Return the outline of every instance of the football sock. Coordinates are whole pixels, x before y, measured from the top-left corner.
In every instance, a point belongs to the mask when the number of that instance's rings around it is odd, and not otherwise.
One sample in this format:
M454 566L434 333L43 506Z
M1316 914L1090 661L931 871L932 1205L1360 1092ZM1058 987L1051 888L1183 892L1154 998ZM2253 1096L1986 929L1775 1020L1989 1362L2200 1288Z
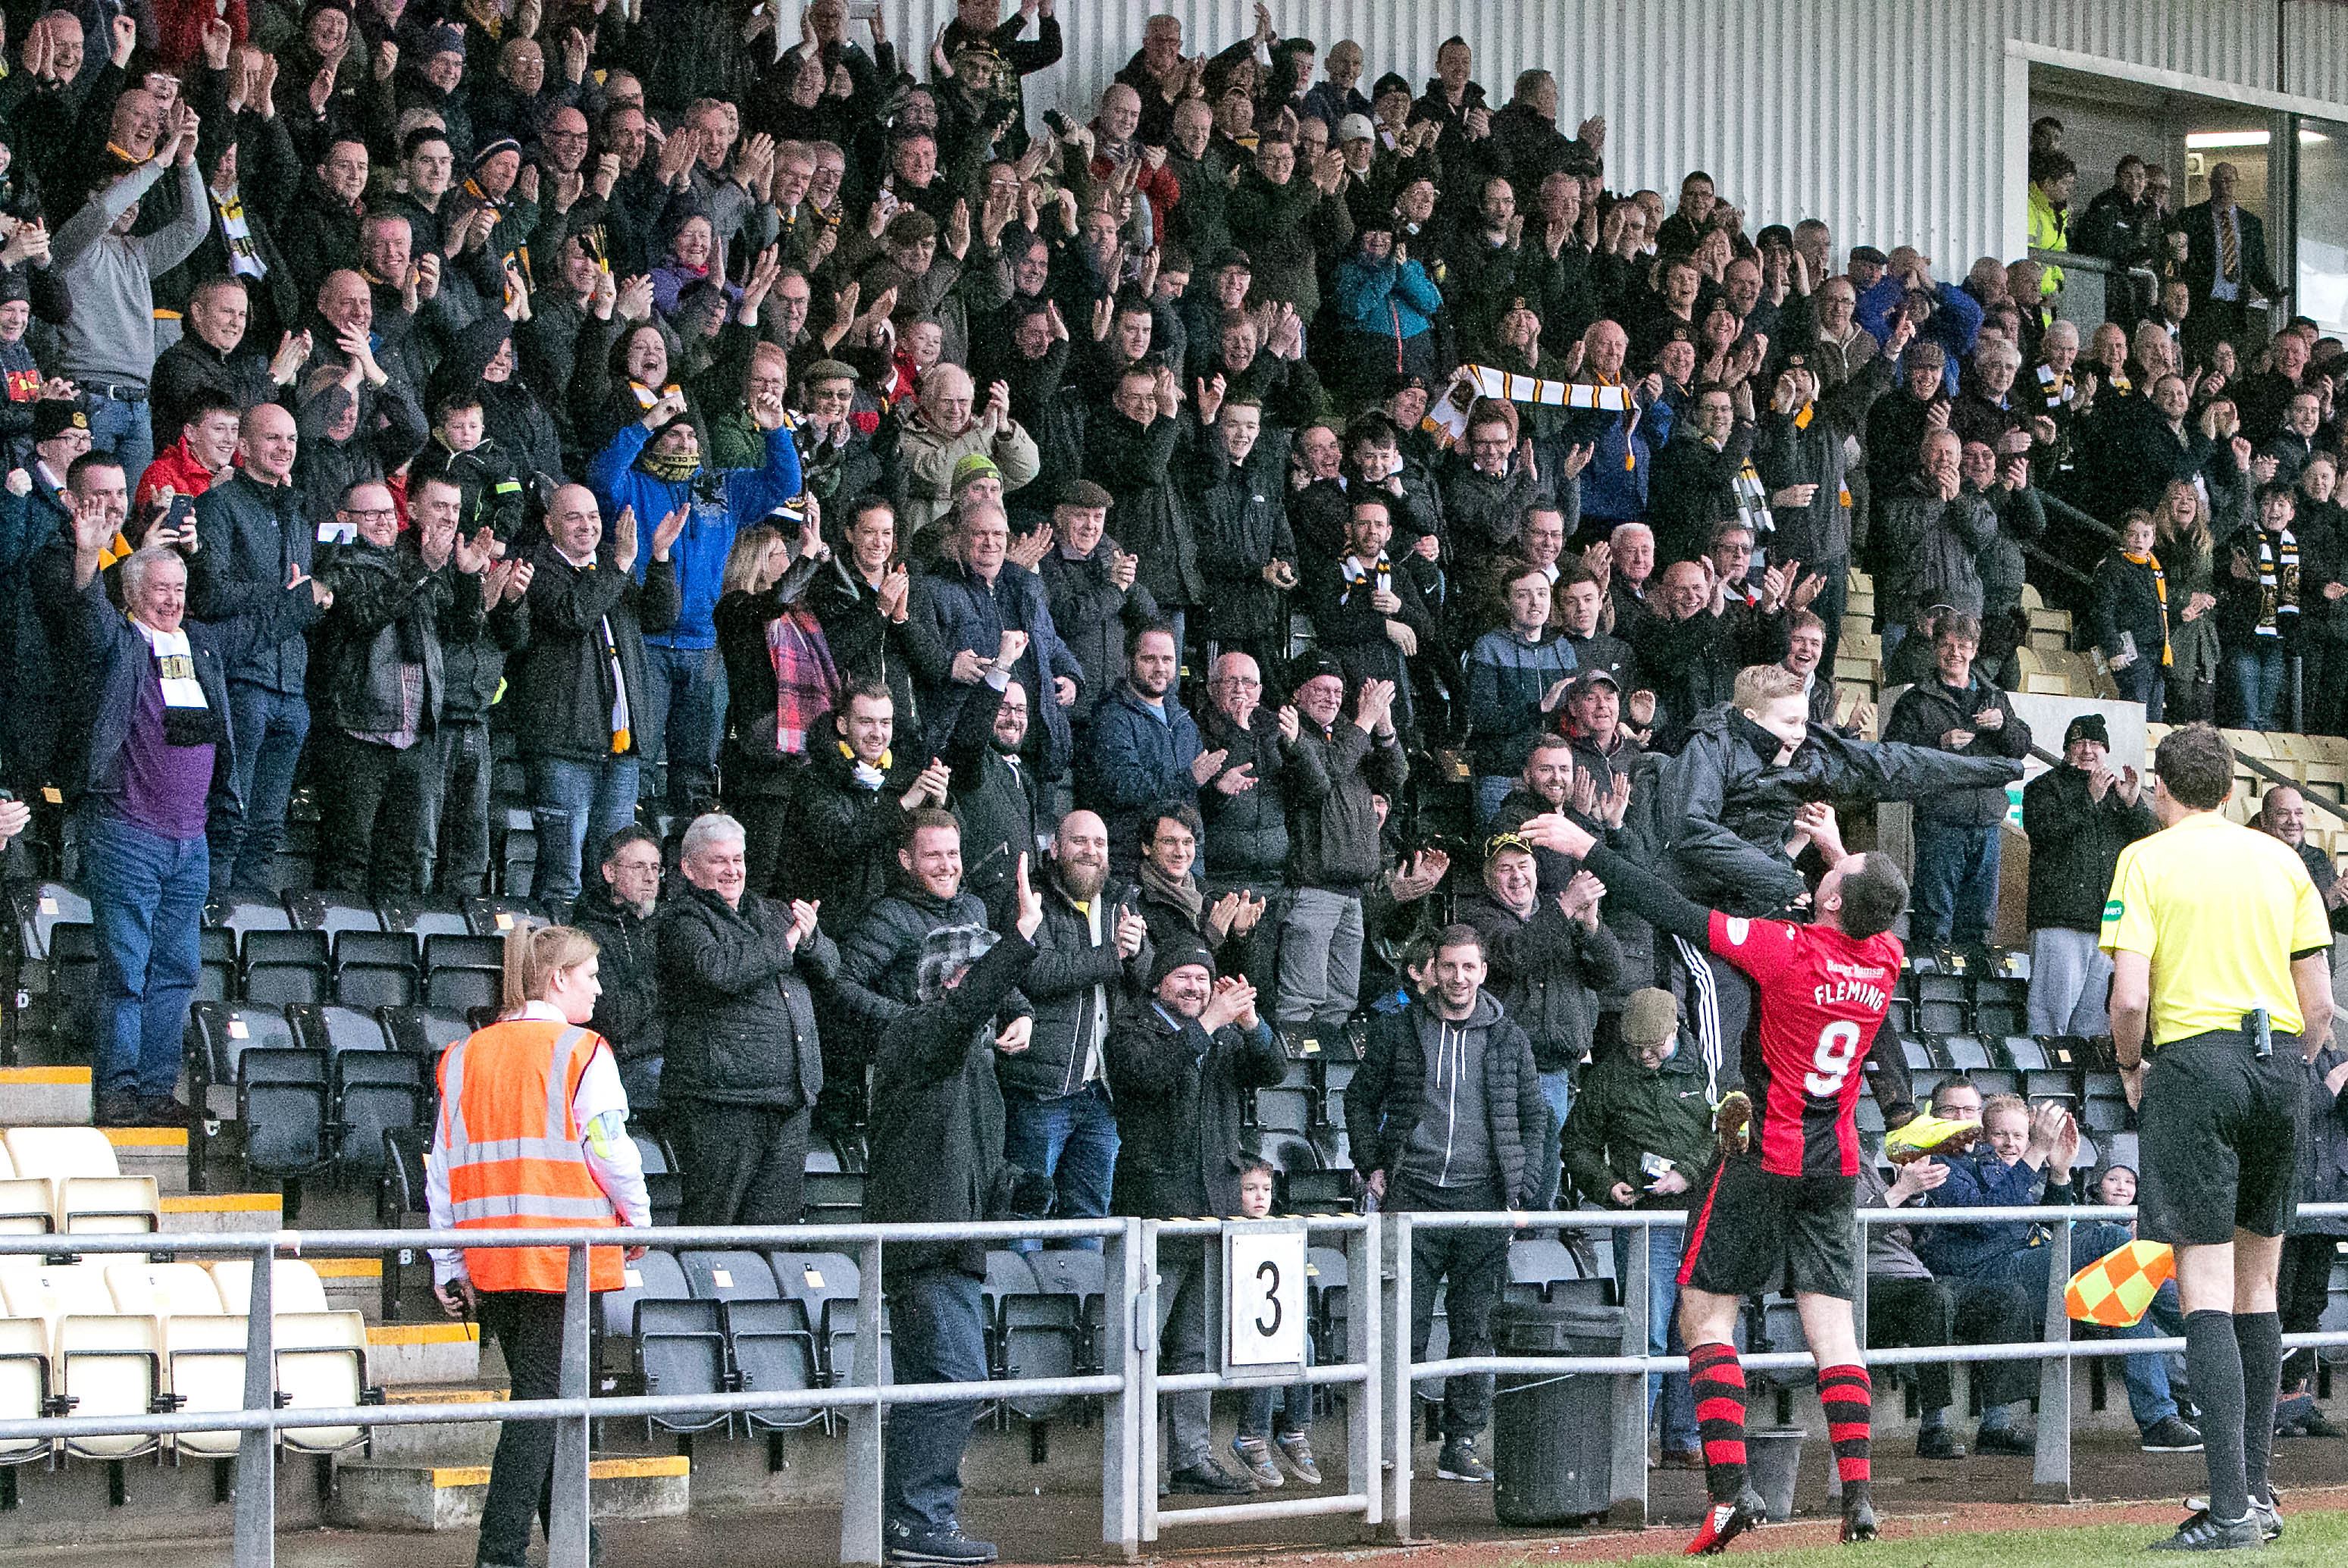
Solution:
M1840 1480L1847 1492L1855 1485L1863 1491L1870 1479L1871 1379L1863 1366L1843 1365L1820 1369L1819 1395Z
M2272 1500L2268 1472L2273 1440L2274 1411L2279 1391L2281 1326L2277 1312L2233 1315L2233 1326L2240 1358L2244 1396L2243 1451L2247 1496L2265 1501Z
M1734 1345L1707 1343L1690 1350L1690 1380L1698 1420L1710 1497L1718 1503L1735 1501L1746 1480L1746 1384Z
M2204 1310L2188 1313L2185 1317L2188 1377L2200 1411L2212 1517L2221 1522L2236 1521L2248 1514L2248 1500L2244 1452L2244 1359L2231 1313Z

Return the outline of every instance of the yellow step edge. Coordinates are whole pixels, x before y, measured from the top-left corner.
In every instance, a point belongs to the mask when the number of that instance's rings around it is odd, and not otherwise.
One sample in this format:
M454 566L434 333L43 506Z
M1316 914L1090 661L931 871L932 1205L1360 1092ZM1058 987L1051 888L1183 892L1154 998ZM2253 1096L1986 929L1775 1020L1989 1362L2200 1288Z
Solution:
M159 1209L163 1214L223 1212L273 1212L282 1211L283 1198L280 1194L254 1192L249 1193L198 1194L161 1197Z
M175 1148L184 1150L189 1140L186 1128L109 1128L102 1130L108 1142L116 1148Z
M374 1325L367 1327L367 1340L370 1346L416 1346L479 1341L480 1336L479 1325L472 1323L445 1323L407 1325Z
M411 1386L385 1389L385 1403L419 1405L489 1403L505 1402L510 1398L510 1389L470 1387L437 1387L429 1386Z
M591 1460L590 1481L683 1476L690 1476L690 1460L684 1455ZM436 1467L427 1472L435 1489L488 1485L491 1472L489 1466Z
M0 1068L0 1085L29 1086L34 1085L89 1085L92 1080L92 1068L64 1066L20 1067Z
M383 1271L380 1258L324 1258L310 1260L312 1268L321 1279L353 1278L379 1279Z

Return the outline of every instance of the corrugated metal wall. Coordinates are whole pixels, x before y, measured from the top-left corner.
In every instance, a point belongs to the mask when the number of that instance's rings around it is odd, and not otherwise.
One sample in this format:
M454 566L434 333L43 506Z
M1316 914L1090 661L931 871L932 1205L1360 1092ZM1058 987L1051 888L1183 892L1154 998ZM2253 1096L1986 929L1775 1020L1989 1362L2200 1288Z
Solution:
M1283 34L1359 41L1367 55L1366 82L1389 68L1422 84L1442 40L1457 33L1475 46L1477 80L1501 104L1518 70L1540 65L1559 74L1563 121L1606 116L1610 186L1673 191L1685 170L1704 167L1759 222L1822 215L1840 244L1915 242L1948 266L2001 248L2003 201L2021 198L2004 190L2005 40L2013 38L2266 90L2274 87L2276 8L2271 0L1274 0L1274 19ZM1080 117L1138 45L1147 16L1163 10L1183 19L1187 49L1218 49L1252 29L1252 0L1058 0L1068 57L1030 89L1035 109L1063 103ZM2288 0L2285 19L2289 90L2348 105L2348 6L2333 0ZM900 39L918 53L954 11L953 0L886 0Z

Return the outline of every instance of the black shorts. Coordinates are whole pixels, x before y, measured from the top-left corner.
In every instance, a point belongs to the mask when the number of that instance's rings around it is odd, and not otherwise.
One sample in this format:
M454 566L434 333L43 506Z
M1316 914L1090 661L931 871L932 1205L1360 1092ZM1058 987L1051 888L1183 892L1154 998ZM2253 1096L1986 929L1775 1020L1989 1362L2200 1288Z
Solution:
M2304 1086L2296 1036L2276 1035L2273 1056L2260 1061L2240 1032L2220 1030L2161 1046L2151 1059L2139 1115L2139 1193L2145 1238L2175 1243L2216 1244L2230 1242L2238 1228L2266 1238L2284 1234L2295 1207L2297 1123Z
M1784 1176L1764 1171L1758 1155L1750 1153L1717 1164L1704 1201L1693 1217L1678 1283L1720 1295L1748 1295L1778 1289L1850 1299L1854 1293L1856 1178L1839 1176Z

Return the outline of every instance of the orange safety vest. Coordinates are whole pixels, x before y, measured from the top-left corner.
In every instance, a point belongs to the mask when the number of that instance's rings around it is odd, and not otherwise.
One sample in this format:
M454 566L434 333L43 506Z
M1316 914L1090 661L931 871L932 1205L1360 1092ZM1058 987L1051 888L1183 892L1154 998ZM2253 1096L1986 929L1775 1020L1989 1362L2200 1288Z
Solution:
M502 1022L479 1031L445 1051L439 1068L441 1110L435 1140L447 1171L454 1226L461 1231L583 1227L616 1228L616 1207L594 1178L572 1108L581 1081L595 1053L607 1047L600 1035L582 1027L528 1019ZM477 1289L561 1293L567 1287L568 1253L561 1247L466 1249L466 1270ZM597 1291L622 1289L624 1274L619 1247L590 1248L589 1287Z

